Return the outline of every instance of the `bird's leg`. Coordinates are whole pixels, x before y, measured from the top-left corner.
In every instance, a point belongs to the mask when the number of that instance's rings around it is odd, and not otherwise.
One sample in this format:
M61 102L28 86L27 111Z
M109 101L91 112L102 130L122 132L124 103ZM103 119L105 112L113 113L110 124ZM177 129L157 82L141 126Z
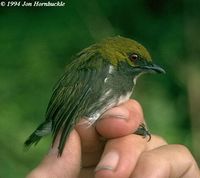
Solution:
M151 136L150 132L146 129L146 127L144 123L140 124L139 128L133 133L139 135L143 136L143 138L146 138L148 136L149 137L148 140L149 142L151 140Z

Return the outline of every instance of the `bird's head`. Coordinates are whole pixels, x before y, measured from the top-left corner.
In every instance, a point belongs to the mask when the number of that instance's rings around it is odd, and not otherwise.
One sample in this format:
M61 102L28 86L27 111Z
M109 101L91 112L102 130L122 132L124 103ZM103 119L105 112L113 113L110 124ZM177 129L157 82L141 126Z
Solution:
M119 36L115 36L117 37L112 37L105 39L100 43L99 44L100 48L99 49L102 56L110 62L113 66L117 66L122 63L128 64L129 68L130 69L134 70L137 74L144 73L152 72L155 73L165 73L165 72L162 68L157 65L153 64L151 57L149 53L146 48L137 42L133 40Z

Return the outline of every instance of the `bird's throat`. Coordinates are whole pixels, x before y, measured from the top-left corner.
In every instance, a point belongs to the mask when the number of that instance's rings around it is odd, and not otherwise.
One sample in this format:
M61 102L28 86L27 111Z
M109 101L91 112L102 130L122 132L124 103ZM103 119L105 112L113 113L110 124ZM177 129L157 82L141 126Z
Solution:
M137 81L138 78L146 72L142 72L134 76L133 81L134 87L136 85Z

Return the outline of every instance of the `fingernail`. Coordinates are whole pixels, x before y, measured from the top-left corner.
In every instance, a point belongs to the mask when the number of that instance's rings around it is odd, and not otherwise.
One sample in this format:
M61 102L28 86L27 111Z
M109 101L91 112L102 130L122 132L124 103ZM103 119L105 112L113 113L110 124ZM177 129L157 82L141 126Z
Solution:
M116 107L114 108L113 108L104 113L101 117L102 118L106 118L110 117L122 119L128 119L129 115L129 111L125 108L120 107Z
M115 170L116 166L117 167L119 160L119 154L115 151L111 151L113 152L109 152L103 156L103 157L97 166L95 170L95 172L101 170Z

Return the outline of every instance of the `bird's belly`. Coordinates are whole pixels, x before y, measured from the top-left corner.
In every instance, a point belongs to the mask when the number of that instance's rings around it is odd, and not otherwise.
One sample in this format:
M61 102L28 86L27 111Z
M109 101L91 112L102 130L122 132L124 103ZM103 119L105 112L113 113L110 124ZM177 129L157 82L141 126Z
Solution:
M109 94L109 96L106 96L106 92L104 96L100 97L99 101L96 103L89 109L90 111L86 118L92 124L98 120L104 112L105 112L109 109L116 106L120 105L122 103L126 102L130 97L132 93L132 91L131 91L124 94L117 96L113 95L112 98ZM107 93L113 93L108 91Z
M126 95L122 95L119 97L117 105L121 105L120 104L125 102L131 97L132 93L132 90L131 92L127 92Z

